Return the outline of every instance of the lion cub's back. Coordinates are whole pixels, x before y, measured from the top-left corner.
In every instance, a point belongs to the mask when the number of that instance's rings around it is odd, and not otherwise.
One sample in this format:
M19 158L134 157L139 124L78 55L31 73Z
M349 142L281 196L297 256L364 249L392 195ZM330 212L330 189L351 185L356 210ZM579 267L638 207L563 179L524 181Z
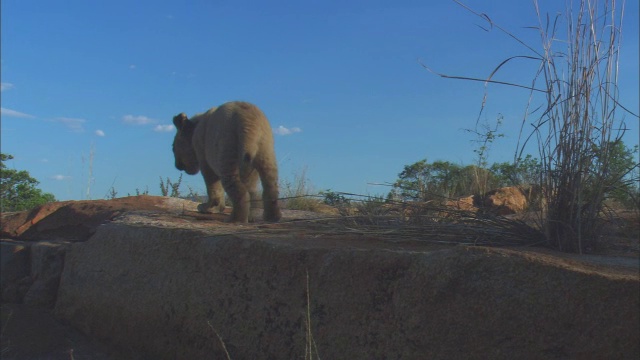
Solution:
M241 101L228 102L216 108L209 110L212 124L216 127L218 131L242 131L240 130L262 133L271 133L271 129L267 119L263 112L256 106L250 103Z
M225 162L240 156L239 151L249 153L252 157L257 154L268 157L273 155L273 135L267 118L259 108L251 103L239 101L233 101L211 109L205 113L198 116L200 122L197 127L194 143L196 148L203 149L209 162L216 167Z

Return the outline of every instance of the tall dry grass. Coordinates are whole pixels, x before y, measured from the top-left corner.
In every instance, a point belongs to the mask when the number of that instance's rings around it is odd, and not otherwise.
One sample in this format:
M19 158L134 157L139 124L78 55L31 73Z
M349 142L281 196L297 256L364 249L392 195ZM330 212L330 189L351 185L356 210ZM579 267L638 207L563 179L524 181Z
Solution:
M537 1L534 2L542 48L540 66L533 82L533 87L541 86L544 90L544 99L541 114L533 121L534 129L530 137L536 140L543 170L539 180L547 207L541 219L545 235L551 245L563 251L581 253L597 246L597 241L600 235L602 210L610 184L612 153L611 145L621 139L626 129L619 110L625 110L618 101L619 91L618 87L620 47L624 9L624 1L620 6L616 0L598 1L568 1L565 13L552 18L542 12Z
M307 175L307 168L305 167L294 175L292 180L289 179L281 181L280 188L280 200L283 208L291 210L316 211L320 210L321 204L317 191L315 191Z

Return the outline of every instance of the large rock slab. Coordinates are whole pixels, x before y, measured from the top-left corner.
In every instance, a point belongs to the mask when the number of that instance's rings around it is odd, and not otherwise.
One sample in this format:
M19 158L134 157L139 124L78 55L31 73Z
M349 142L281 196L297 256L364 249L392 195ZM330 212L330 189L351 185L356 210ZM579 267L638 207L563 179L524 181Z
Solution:
M107 200L70 201L49 203L34 208L28 211L1 214L0 229L0 299L5 303L23 303L39 307L52 308L56 300L58 286L64 263L65 248L70 242L85 241L95 233L97 227L126 214L134 213L149 218L162 214L173 217L190 212L195 212L197 203L177 198L148 196L144 195Z
M7 239L0 239L0 279L1 299L3 303L23 303L40 307L53 308L56 300L60 278L63 270L65 250L69 243L59 241L55 242L43 241L32 242L26 241L18 241Z
M283 359L304 358L309 342L314 353L325 359L482 359L599 358L636 359L640 354L640 298L637 268L604 267L537 251L472 247L439 248L386 243L365 237L341 238L330 235L305 236L298 231L261 233L261 227L236 226L232 229L209 223L208 230L189 223L171 227L151 226L132 217L125 221L115 221L98 227L89 241L73 244L67 249L55 314L87 334L114 345L133 358L166 359L207 359L226 358L222 343L232 359Z
M23 299L24 303L29 305L52 308L56 301L59 284L64 265L65 248L69 245L66 243L41 241L31 244L30 249L30 262L31 266L30 277L33 282L26 293Z
M24 296L29 289L32 282L30 275L30 249L28 245L21 242L11 241L0 242L0 299L4 302L21 302Z

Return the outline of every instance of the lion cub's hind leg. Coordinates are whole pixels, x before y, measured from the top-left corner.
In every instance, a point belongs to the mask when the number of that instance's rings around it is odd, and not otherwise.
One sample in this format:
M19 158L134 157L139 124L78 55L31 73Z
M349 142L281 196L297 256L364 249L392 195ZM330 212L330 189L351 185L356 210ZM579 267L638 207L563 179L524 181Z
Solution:
M256 170L252 170L249 175L243 181L245 184L249 193L250 200L249 221L250 222L257 220L262 208L262 201L258 193L258 186L259 174Z
M263 191L262 198L264 211L263 214L263 220L270 222L278 222L282 216L278 201L279 194L278 189L278 176L276 164L264 164L264 163L256 168L259 172Z
M204 179L208 197L208 201L198 205L198 211L202 213L214 213L218 212L220 213L224 212L225 207L224 190L219 177L207 166L203 166L201 171Z
M246 185L243 183L238 175L234 175L230 176L226 176L222 178L222 185L232 202L233 207L230 220L232 222L236 222L247 223L249 219L250 205L250 195Z

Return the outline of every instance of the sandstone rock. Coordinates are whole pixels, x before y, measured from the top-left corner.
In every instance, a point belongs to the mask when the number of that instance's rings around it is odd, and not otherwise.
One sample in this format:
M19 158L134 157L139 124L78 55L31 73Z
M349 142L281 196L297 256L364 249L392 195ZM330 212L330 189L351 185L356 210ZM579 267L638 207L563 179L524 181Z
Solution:
M638 273L595 270L578 261L513 250L472 247L436 248L426 246L407 250L400 244L381 245L370 239L344 239L326 243L322 236L308 241L296 236L259 235L212 235L205 231L135 226L117 221L100 227L88 242L73 244L67 252L55 313L87 334L149 359L188 359L225 358L217 333L234 359L291 359L304 357L308 317L319 356L326 359L447 358L483 359L596 358L636 358L640 353L639 336L640 306Z
M473 195L471 196L464 197L457 199L453 200L449 200L444 204L447 206L455 209L462 210L470 211L474 212L478 210L477 206L475 204L475 196Z
M516 187L506 187L497 189L487 192L483 197L483 206L485 210L500 215L507 215L519 213L525 210L527 206L527 199L523 191Z

